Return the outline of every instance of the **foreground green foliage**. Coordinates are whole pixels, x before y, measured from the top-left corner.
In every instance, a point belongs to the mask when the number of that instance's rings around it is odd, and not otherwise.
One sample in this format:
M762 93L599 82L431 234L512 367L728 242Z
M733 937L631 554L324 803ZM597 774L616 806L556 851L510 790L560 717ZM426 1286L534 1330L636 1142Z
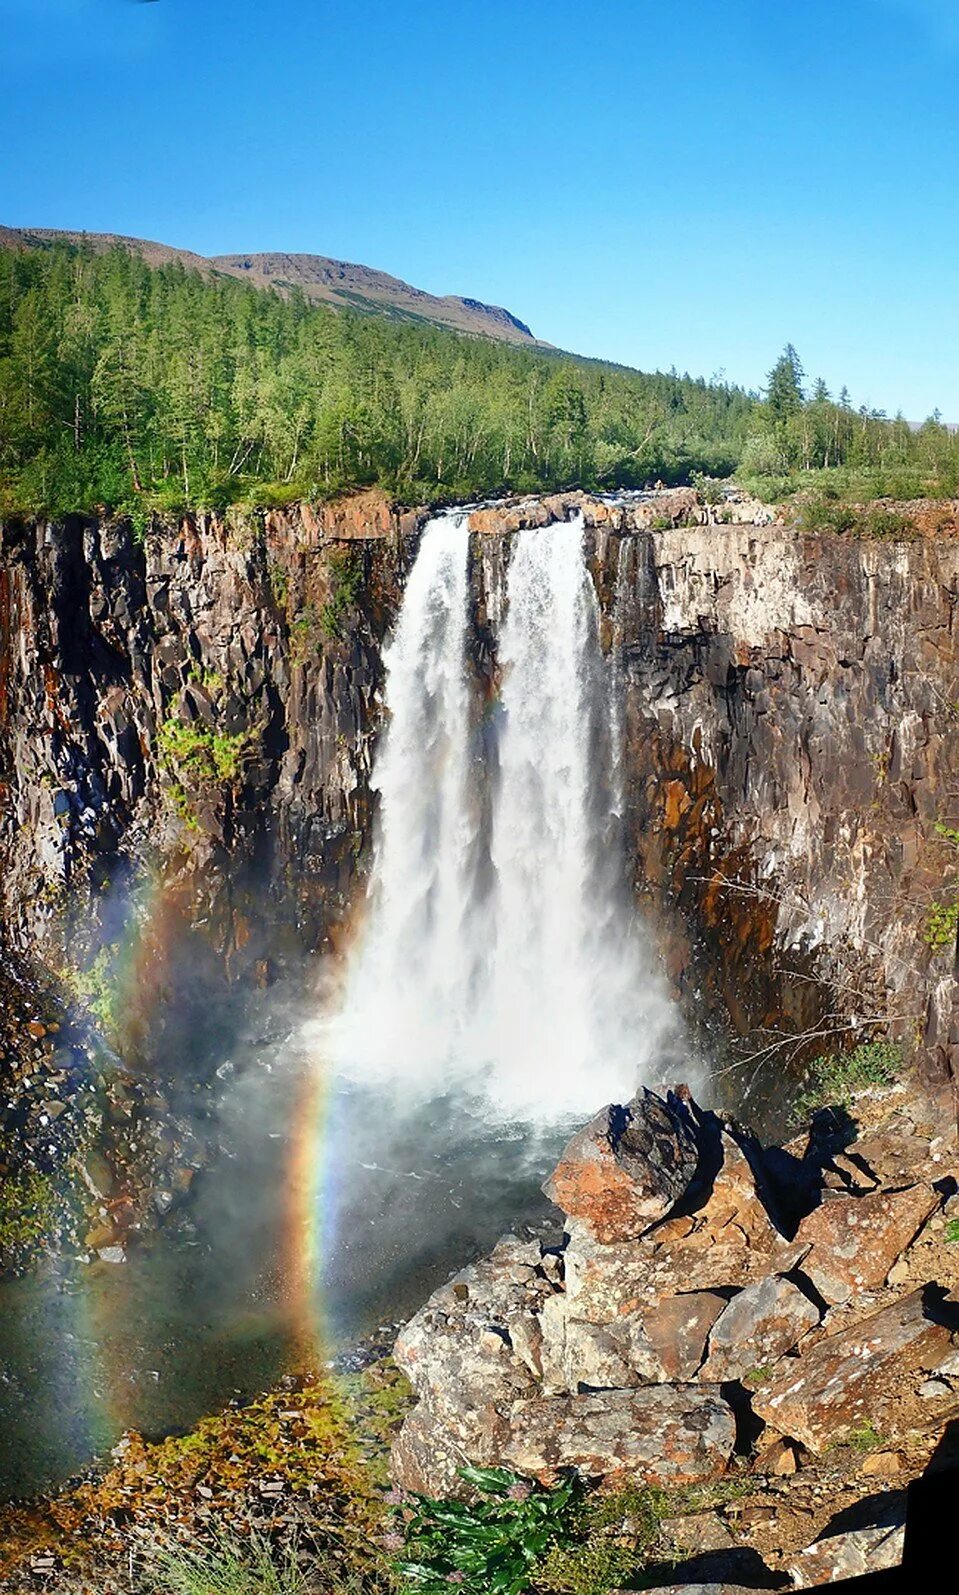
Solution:
M614 1491L587 1491L575 1475L553 1489L542 1488L502 1468L461 1468L477 1499L470 1503L416 1497L396 1514L405 1540L405 1552L395 1562L402 1588L438 1595L456 1586L467 1595L522 1595L529 1591L574 1595L607 1595L613 1588L643 1588L656 1568L655 1582L662 1582L679 1554L669 1534L669 1520L715 1510L749 1490L748 1482L731 1476L708 1484L668 1490L638 1484Z
M859 1092L870 1087L884 1087L894 1084L902 1071L903 1055L901 1045L884 1040L862 1043L849 1053L836 1052L818 1056L810 1066L805 1087L795 1103L795 1112L800 1118L823 1107L847 1107Z
M417 1506L405 1526L406 1552L396 1565L403 1579L426 1595L446 1595L452 1583L467 1595L519 1595L530 1587L533 1568L550 1548L570 1545L573 1535L569 1512L578 1488L571 1479L552 1491L528 1484L505 1469L463 1467L460 1475L478 1493L476 1503L416 1498Z

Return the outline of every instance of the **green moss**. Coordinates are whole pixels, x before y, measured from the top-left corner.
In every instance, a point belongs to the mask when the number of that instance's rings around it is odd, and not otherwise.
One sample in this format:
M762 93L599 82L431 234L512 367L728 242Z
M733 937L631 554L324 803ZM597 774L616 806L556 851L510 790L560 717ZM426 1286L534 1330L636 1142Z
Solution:
M72 972L69 983L76 997L94 1017L105 1036L112 1037L116 1034L119 1022L119 1017L116 962L118 950L115 946L104 945L87 968Z
M321 610L320 619L320 628L326 640L338 640L342 637L344 620L357 604L363 581L363 569L362 562L353 549L333 553L330 562L331 588L330 597Z
M0 1179L0 1271L23 1265L42 1246L52 1238L56 1225L58 1202L53 1176L31 1169L17 1171Z
M317 643L318 622L315 611L310 604L298 611L290 623L290 653L292 662L296 664L301 663L314 651Z
M268 577L271 591L275 605L279 608L285 610L288 602L290 587L290 574L288 569L276 561L271 561L268 568Z

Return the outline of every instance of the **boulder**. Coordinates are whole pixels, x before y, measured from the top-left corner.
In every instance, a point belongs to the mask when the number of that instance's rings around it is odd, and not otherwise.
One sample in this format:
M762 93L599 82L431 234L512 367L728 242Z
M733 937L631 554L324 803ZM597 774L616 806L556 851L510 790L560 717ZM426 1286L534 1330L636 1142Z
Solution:
M693 1292L675 1296L604 1325L588 1322L573 1315L574 1302L561 1293L544 1302L541 1319L544 1388L551 1391L571 1391L580 1388L604 1389L695 1380L703 1362L710 1330L727 1306L727 1297L713 1292Z
M500 1460L521 1473L547 1480L564 1468L575 1467L589 1477L621 1476L647 1484L669 1486L694 1483L716 1478L724 1474L735 1444L736 1428L734 1413L715 1386L665 1385L518 1401L510 1413L509 1436L500 1453Z
M437 1494L447 1493L456 1486L456 1469L466 1458L477 1463L495 1462L505 1429L503 1416L517 1399L534 1394L538 1388L538 1311L554 1289L538 1269L540 1246L510 1236L501 1241L489 1257L463 1270L437 1291L401 1331L394 1348L395 1361L408 1377L421 1402L405 1422L393 1449L393 1476L399 1487Z
M904 1528L900 1526L879 1526L864 1528L827 1537L807 1547L791 1563L788 1570L794 1588L805 1588L838 1582L901 1565L904 1542Z
M753 1411L778 1430L816 1453L866 1424L883 1434L896 1435L909 1420L907 1393L914 1391L916 1370L934 1368L948 1356L952 1342L949 1327L928 1317L921 1289L838 1334L823 1339L798 1358L786 1358L774 1367L771 1377L753 1396Z
M580 1221L603 1244L634 1240L671 1210L687 1188L697 1168L699 1152L694 1131L677 1098L664 1100L645 1090L624 1107L608 1106L571 1140L543 1188L546 1195L569 1216Z
M620 1388L641 1383L639 1376L630 1366L627 1339L619 1324L607 1326L587 1322L570 1316L570 1305L565 1295L558 1294L545 1302L540 1317L542 1353L543 1388L546 1393L559 1393L577 1390L581 1387L600 1389Z
M739 1292L726 1307L712 1328L709 1340L709 1352L700 1372L703 1379L721 1381L742 1379L752 1371L774 1363L794 1348L804 1335L820 1323L819 1309L791 1280L772 1275Z
M638 1317L629 1334L629 1362L643 1379L658 1382L688 1381L696 1378L702 1367L711 1330L728 1310L726 1296L708 1291L694 1291L667 1298Z
M941 1202L941 1195L930 1185L916 1185L901 1191L878 1190L862 1195L838 1195L829 1197L800 1224L795 1238L810 1245L802 1269L828 1304L843 1304L859 1291L877 1288L884 1282L894 1264Z

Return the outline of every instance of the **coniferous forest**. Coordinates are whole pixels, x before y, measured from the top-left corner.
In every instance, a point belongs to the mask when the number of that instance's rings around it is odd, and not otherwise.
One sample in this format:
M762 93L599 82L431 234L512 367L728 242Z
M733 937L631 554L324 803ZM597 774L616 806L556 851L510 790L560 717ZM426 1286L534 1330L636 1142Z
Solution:
M786 492L818 471L865 481L865 493L954 492L959 478L959 442L936 416L919 427L852 404L845 390L834 398L822 381L807 385L795 350L788 346L770 373L763 398L722 382L638 371L550 351L465 336L422 322L343 312L173 265L150 267L121 246L100 255L83 246L59 244L46 249L0 252L0 506L6 512L67 512L103 506L131 513L276 502L374 484L407 501L431 501L576 485L600 490L739 474L767 491Z

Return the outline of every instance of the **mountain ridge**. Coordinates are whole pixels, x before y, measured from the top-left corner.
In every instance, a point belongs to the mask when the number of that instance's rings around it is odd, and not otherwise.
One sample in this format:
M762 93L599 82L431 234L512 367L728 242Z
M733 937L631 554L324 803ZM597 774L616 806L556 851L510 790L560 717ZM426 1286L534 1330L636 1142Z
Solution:
M45 228L0 226L0 248L39 249L63 242L74 245L86 244L99 253L119 245L139 255L148 265L157 266L175 261L206 276L227 276L247 281L260 288L272 288L283 294L299 289L310 301L398 319L424 321L462 333L542 348L553 347L534 336L530 328L506 308L485 303L476 297L452 295L436 296L376 268L313 254L275 251L204 256L190 250L128 235Z

